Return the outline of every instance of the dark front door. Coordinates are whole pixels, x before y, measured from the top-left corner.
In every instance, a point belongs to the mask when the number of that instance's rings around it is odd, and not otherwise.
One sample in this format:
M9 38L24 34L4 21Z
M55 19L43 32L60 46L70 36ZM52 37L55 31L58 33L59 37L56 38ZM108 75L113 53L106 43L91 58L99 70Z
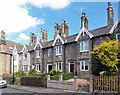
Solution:
M74 75L74 64L70 64L70 72L73 72Z
M52 69L52 65L49 65L48 67L49 69L49 73Z

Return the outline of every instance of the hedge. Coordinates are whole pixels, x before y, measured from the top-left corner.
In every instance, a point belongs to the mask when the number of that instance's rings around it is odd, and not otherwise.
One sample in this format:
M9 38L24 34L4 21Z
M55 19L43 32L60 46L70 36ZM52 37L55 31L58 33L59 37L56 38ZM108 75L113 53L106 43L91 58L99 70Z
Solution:
M73 73L71 72L72 73L60 74L63 75L63 80L68 80L72 78L73 78ZM50 77L51 80L59 80L60 73L59 75L55 75Z

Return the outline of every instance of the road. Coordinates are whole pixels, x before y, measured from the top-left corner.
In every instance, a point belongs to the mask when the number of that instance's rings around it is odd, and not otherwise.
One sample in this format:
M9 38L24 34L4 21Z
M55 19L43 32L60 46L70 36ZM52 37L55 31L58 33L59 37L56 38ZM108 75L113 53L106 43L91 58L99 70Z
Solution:
M32 93L30 92L19 90L17 90L9 88L5 88L1 89L0 87L0 95L1 95L1 91L3 93Z

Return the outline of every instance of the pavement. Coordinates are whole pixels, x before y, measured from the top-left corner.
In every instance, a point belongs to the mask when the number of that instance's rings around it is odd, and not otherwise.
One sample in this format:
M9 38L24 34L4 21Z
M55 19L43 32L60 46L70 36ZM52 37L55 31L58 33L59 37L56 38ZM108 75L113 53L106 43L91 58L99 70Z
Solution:
M10 88L3 88L1 89L0 90L1 91L0 95L5 93L6 95L8 92L8 95L11 94L17 93L15 94L20 93L22 93L20 94L25 93L33 93L31 92L20 90L18 90Z
M11 88L17 90L21 90L26 91L32 93L87 93L89 92L81 91L82 90L76 91L72 91L60 89L50 88L38 87L30 86L16 85L12 85L8 84L8 88Z

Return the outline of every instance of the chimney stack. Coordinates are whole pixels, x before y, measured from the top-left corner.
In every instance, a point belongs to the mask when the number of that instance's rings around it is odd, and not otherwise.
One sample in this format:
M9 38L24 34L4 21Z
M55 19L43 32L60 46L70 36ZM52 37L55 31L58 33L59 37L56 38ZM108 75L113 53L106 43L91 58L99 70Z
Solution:
M35 34L34 33L30 33L30 40L29 45L34 46L36 44L37 40L37 38Z
M41 29L41 37L40 41L43 42L45 41L46 43L47 39L47 31Z
M5 33L2 29L1 34L1 40L5 40Z
M0 44L0 48L1 52L6 52L6 42L5 37L5 33L2 29L1 33L1 37Z
M58 24L56 22L54 28L55 29L55 33L54 38L55 39L58 33Z
M114 15L113 8L110 1L109 3L108 1L107 15L108 13L108 26L110 26L111 27L114 23Z
M81 28L84 26L87 30L88 28L88 21L87 17L85 13L82 13L81 22Z

